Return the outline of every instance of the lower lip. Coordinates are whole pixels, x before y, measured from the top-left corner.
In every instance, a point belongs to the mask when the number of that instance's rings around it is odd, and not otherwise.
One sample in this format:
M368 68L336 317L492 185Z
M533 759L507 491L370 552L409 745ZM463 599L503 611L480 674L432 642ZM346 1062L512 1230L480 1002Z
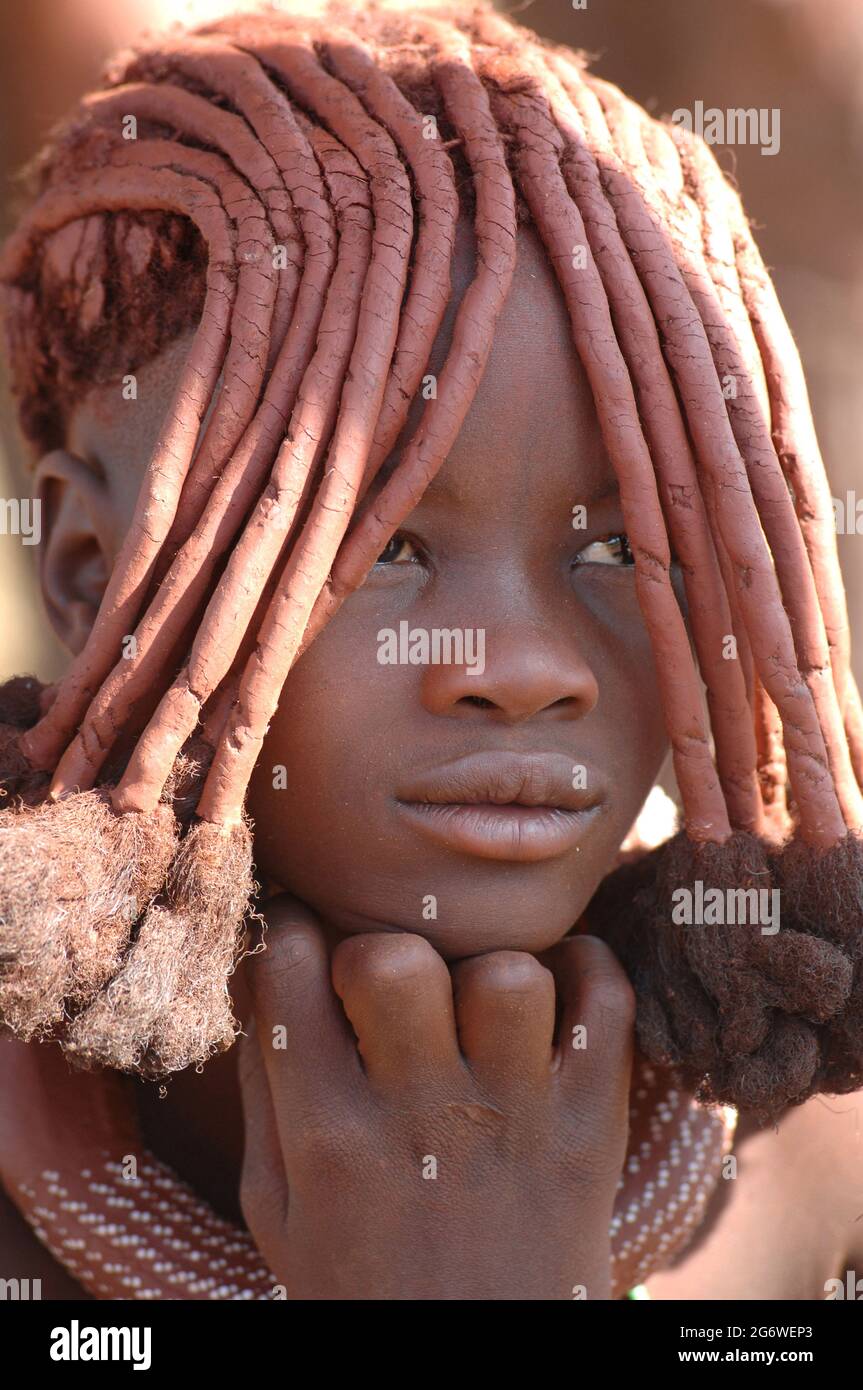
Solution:
M399 810L428 838L458 852L488 859L512 862L536 862L556 857L577 848L597 808L593 807L578 811L548 807L535 807L513 804L451 804L399 802Z

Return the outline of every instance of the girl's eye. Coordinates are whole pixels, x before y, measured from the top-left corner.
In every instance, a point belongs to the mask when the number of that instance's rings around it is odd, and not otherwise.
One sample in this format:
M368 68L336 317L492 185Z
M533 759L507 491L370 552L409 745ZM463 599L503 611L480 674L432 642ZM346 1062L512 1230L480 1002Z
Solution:
M403 533L397 532L390 539L376 562L377 566L411 563L418 558L416 548L413 543Z
M599 564L617 566L629 566L635 564L628 537L624 534L618 534L595 541L587 545L576 555L574 563L579 565L588 564Z

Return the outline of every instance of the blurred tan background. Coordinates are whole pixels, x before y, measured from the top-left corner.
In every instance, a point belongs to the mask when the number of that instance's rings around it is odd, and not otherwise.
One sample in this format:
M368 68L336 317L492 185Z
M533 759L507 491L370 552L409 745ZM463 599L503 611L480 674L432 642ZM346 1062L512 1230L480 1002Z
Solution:
M803 355L834 498L855 491L863 503L863 382L859 366L863 339L863 0L586 0L538 0L499 6L541 34L586 50L594 56L594 67L659 116L702 100L706 107L780 108L782 146L776 156L762 156L757 147L714 148L724 167L737 177ZM27 0L27 4L0 6L0 235L7 231L15 217L15 172L36 152L47 131L96 80L105 58L144 30L256 6L252 0L46 0ZM30 670L49 680L62 669L63 659L37 603L35 547L22 545L19 537L0 534L0 678ZM23 460L4 383L0 383L0 498L20 497L27 492ZM855 635L858 680L863 679L863 533L839 539Z

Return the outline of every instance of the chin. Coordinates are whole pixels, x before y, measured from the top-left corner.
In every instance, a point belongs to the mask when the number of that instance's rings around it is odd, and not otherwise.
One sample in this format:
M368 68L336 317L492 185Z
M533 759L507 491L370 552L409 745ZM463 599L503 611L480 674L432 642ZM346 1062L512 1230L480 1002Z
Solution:
M331 855L325 848L316 862L298 856L288 867L283 857L281 874L270 876L284 886L284 890L301 900L319 919L328 935L342 936L385 931L410 933L424 937L447 962L478 954L506 950L539 954L561 941L578 922L608 867L602 854L561 857L547 863L493 863L478 858L456 864L443 862L432 852L391 854L385 866L340 853L336 844ZM258 861L259 870L268 874L269 864ZM328 863L328 872L321 872L321 861Z
M360 915L355 912L341 911L331 905L309 904L327 920L340 936L355 935L369 932L400 931L413 933L426 939L446 961L452 962L475 955L504 950L540 954L564 938L581 915L569 905L552 905L539 901L529 919L522 914L508 914L503 903L489 902L483 912L457 912L446 918L439 910L437 919L399 920L395 911L387 914Z

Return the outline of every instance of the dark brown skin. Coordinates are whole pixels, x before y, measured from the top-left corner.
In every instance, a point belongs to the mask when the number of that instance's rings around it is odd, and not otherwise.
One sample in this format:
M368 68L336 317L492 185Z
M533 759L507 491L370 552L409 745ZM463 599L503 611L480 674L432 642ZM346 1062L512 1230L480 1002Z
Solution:
M287 684L253 780L249 806L256 825L256 863L343 932L395 927L424 934L448 959L502 947L536 951L551 945L570 929L605 873L659 769L666 748L650 648L636 601L633 568L615 562L613 538L624 531L616 487L583 373L573 351L563 303L543 253L523 234L518 269L482 385L455 449L382 562L300 661ZM587 790L600 804L577 850L528 866L470 857L436 845L399 817L394 798L412 781L464 755L487 751L560 754L586 768ZM380 665L376 634L405 620L414 628L485 628L485 671L479 675L455 665ZM586 505L588 529L572 529L572 508ZM437 922L423 919L423 898L437 897ZM273 790L273 768L285 765L288 790ZM573 568L578 552L607 561Z
M657 773L666 750L649 642L638 610L632 567L618 563L614 537L624 532L617 492L584 376L573 351L565 310L547 261L532 236L524 235L519 269L483 383L455 449L401 534L415 544L377 568L292 671L256 770L249 801L258 869L295 893L341 931L395 928L422 933L450 957L496 947L543 950L568 932L607 870ZM601 802L579 850L541 864L512 866L438 851L399 818L393 800L406 781L470 752L559 753L586 768L588 790ZM93 393L73 419L69 442L75 453L106 470L105 498L95 488L88 505L102 543L121 532L147 450L159 427L159 409L185 346L139 374L137 402L119 401L113 387ZM486 662L482 676L453 665L379 665L377 633L404 620L413 628L485 628ZM62 542L54 528L42 577L50 602L56 589L68 597L59 633L72 646L86 624L99 559L94 538L85 557L79 517L70 514ZM81 470L64 454L43 462L44 474ZM438 923L423 919L423 899L431 893L438 899ZM456 263L456 292L470 272L464 248ZM587 506L588 529L572 529L572 508ZM273 789L273 768L285 767L287 790ZM600 562L572 567L584 547Z
M385 1299L567 1299L580 1284L585 1297L607 1299L611 1294L609 1222L625 1148L634 1002L628 983L605 944L587 936L556 948L554 966L564 1008L560 1050L554 1049L555 981L550 971L527 953L497 951L459 962L451 972L423 938L408 933L362 934L344 940L329 959L322 932L283 899L271 912L273 955L268 971L252 972L257 1039L245 1046L239 1063L248 1139L241 1194L247 1224L288 1298ZM567 1046L575 1021L584 1023L593 1042L582 1052ZM281 1024L288 1030L285 1050L275 1050L270 1041Z
M248 1226L290 1298L571 1298L578 1284L593 1298L610 1297L608 1223L625 1148L633 1005L629 983L609 950L591 937L559 944L585 908L659 771L666 747L649 644L638 612L631 568L619 563L622 520L591 401L550 271L530 234L523 234L515 283L484 380L457 446L402 534L417 548L396 544L292 672L262 754L250 796L258 869L295 895L269 904L270 946L242 968L252 999L238 1006L256 1035L237 1050L196 1077L179 1076L162 1104L142 1085L144 1127L151 1145L224 1209L238 1189ZM124 529L183 346L140 373L137 403L110 388L91 393L71 423L68 453L42 460L38 477L49 504L42 578L52 622L73 652L82 644ZM577 846L532 864L480 857L435 845L402 819L394 802L406 779L478 750L560 753L585 768L598 804ZM486 629L486 672L473 678L457 666L379 666L377 632L403 620L413 627ZM760 1190L748 1177L743 1209L736 1183L718 1252L712 1234L692 1259L707 1297L752 1240ZM831 1218L824 1209L808 1233L807 1298L832 1274L855 1213ZM777 1153L785 1129L819 1116L811 1104L756 1141ZM782 1157L769 1157L761 1172L790 1200ZM574 1020L588 1023L588 1048L577 1052L567 1045ZM658 1296L682 1296L673 1271L656 1279ZM246 1126L245 1164L238 1183L239 1095ZM572 507L588 506L588 530L572 529ZM766 1263L773 1286L784 1268L779 1250ZM273 767L286 767L288 790L273 789ZM423 1179L425 1157L437 1158L438 1179ZM427 894L437 898L437 920L422 916ZM288 1030L284 1050L270 1046L278 1025ZM850 1180L836 1183L846 1207L853 1203Z

